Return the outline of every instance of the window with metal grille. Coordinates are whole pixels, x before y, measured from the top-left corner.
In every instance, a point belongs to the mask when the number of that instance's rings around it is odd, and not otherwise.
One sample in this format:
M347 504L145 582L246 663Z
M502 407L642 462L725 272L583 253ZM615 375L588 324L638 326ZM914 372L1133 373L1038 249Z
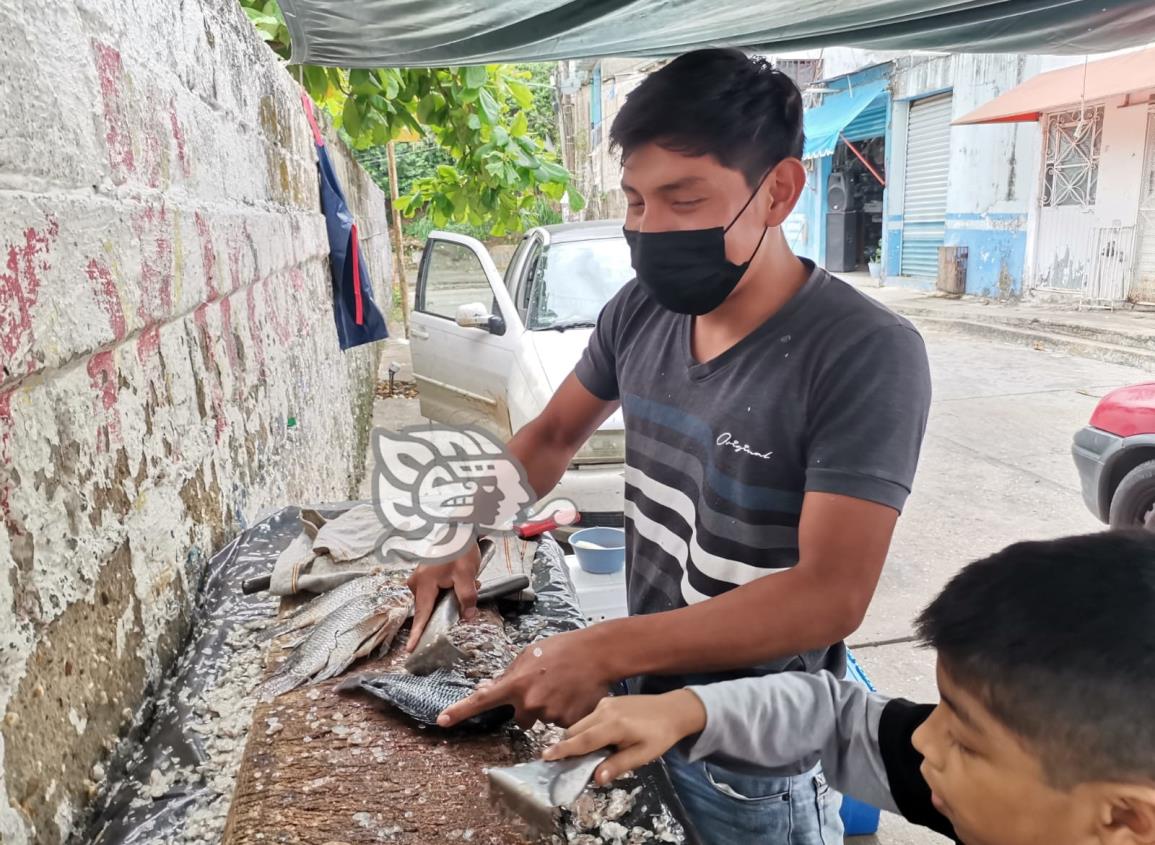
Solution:
M1074 206L1093 206L1096 198L1104 109L1101 105L1095 107L1054 114L1048 117L1042 203L1043 207Z
M791 78L800 89L805 89L815 83L821 76L822 59L779 59L774 62L775 67Z

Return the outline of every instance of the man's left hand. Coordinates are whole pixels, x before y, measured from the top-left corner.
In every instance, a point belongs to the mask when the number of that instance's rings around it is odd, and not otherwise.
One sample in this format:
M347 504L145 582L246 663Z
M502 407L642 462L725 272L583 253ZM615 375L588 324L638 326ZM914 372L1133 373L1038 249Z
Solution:
M592 712L598 701L607 695L610 683L617 679L610 676L604 660L605 648L598 641L596 627L549 637L528 646L493 683L482 686L471 696L446 709L437 720L440 726L449 727L488 710L505 705L514 705L516 721L525 728L539 720L568 727Z

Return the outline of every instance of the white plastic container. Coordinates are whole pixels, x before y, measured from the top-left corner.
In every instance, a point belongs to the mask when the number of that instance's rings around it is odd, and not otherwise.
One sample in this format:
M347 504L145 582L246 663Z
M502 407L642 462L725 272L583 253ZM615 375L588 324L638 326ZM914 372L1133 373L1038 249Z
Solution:
M575 555L567 555L566 560L582 611L590 624L611 619L625 617L628 613L626 599L625 572L623 568L611 574L596 574L588 572L580 566Z

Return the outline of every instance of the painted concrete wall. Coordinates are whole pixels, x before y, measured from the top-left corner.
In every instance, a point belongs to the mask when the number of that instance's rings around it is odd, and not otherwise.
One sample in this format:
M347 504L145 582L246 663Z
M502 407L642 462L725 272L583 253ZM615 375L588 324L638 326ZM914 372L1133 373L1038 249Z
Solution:
M1040 132L1036 123L952 127L945 244L968 246L967 294L1007 298L1022 293L1028 234L1028 213L1038 185ZM960 117L1039 72L1040 57L960 54L940 57L912 57L897 62L893 82L892 138L888 151L887 229L885 243L887 281L924 287L933 286L934 281L899 278L907 123L911 100L951 90L953 117Z
M203 560L263 510L294 502L342 499L357 489L372 400L377 350L339 352L332 319L325 230L319 210L314 151L295 86L232 0L173 0L128 4L107 0L0 5L0 124L0 558L0 842L58 842L72 829L94 787L89 773L114 750L182 639ZM334 142L330 150L361 225L363 246L382 304L389 261L383 195Z
M812 259L820 266L825 266L827 235L826 231L827 195L829 179L833 169L833 154L807 160L807 183L793 210L783 225L783 234L795 254ZM845 89L864 82L889 78L890 68L876 64L884 54L846 48L837 48L832 56L823 56L823 68L852 68L844 75L849 78L836 78L828 73L821 84L826 88ZM855 60L864 63L854 67Z
M806 185L794 209L783 225L783 233L794 254L811 259L821 266L825 265L826 224L825 219L827 206L826 197L828 182L832 168L832 156L822 156L808 161Z
M587 199L587 206L577 217L584 220L625 218L626 198L620 187L621 167L619 154L610 148L609 135L610 127L630 92L640 84L648 73L663 63L650 60L626 59L605 59L597 63L601 68L601 121L599 131L595 131L591 121L591 101L595 94L591 80L593 75L592 70L587 71L585 82L573 97L574 132L567 142L573 144L575 178L578 188Z
M1138 211L1142 189L1143 162L1147 130L1147 106L1142 99L1140 105L1127 107L1126 98L1118 97L1104 103L1103 122L1097 187L1094 204L1088 207L1072 206L1033 209L1036 237L1028 279L1031 287L1065 291L1098 299L1123 300L1128 294L1127 283L1136 260Z

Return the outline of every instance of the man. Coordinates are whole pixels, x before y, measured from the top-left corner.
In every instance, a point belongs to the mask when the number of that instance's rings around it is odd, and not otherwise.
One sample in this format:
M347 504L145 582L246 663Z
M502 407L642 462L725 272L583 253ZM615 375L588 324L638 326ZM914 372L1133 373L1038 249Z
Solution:
M780 229L805 187L801 95L790 79L763 62L733 50L707 50L684 55L648 78L629 97L610 132L623 157L623 189L630 203L624 227L637 276L604 308L584 357L541 414L509 442L541 496L556 485L572 456L621 402L625 423L628 617L549 639L522 654L496 684L445 712L444 726L501 703L513 703L523 724L539 719L569 725L588 714L618 679L630 679L631 692L658 693L688 685L789 670L845 672L844 638L860 625L876 586L898 514L910 490L928 411L930 387L924 344L910 324L791 252ZM784 841L831 845L842 838L836 796L828 790L819 769L800 765L787 776L743 773L674 756L668 758L676 784L705 841ZM421 570L412 578L418 634L439 588L453 587L466 607L472 607L478 555Z
M617 751L596 774L603 783L656 757L688 736L690 759L708 755L768 766L819 755L838 788L967 845L1153 845L1155 841L1155 546L1155 534L1136 532L1099 534L1015 545L963 569L920 616L917 626L923 644L938 651L938 706L869 694L860 685L828 675L787 674L745 679L651 697L606 699L545 757L555 759L613 745Z

